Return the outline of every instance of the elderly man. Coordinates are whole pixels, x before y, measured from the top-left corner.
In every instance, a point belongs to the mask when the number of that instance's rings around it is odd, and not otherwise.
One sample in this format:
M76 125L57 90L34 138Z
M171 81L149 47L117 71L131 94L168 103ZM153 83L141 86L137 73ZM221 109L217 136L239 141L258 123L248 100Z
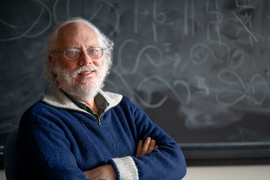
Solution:
M128 180L143 179L147 180L158 179L182 179L186 172L185 160L180 148L171 137L149 119L143 111L126 97L119 94L102 91L104 80L112 64L113 43L91 23L81 18L72 18L58 25L49 38L48 45L48 58L45 64L45 69L47 73L47 79L53 83L53 91L26 111L21 119L17 144L17 159L20 179L104 179L119 179Z

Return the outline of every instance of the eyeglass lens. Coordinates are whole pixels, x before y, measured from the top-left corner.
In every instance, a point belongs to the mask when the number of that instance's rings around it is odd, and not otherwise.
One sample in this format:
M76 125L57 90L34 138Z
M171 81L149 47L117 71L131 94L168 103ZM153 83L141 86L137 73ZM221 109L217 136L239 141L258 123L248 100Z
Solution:
M64 52L64 55L67 60L76 60L80 58L82 53L82 50L74 48L70 49L66 49ZM103 53L103 49L101 48L90 48L86 50L88 55L92 58L94 59L98 59L98 58L102 57Z

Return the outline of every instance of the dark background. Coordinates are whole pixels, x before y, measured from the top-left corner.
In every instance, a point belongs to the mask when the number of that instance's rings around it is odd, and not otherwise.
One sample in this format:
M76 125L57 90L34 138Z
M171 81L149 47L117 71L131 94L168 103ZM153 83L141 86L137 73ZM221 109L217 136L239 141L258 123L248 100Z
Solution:
M261 163L270 163L270 63L269 59L270 43L270 1L266 0L128 0L23 0L1 0L0 13L0 161L3 160L3 150L6 137L14 129L18 127L20 118L25 110L51 90L51 86L42 76L42 70L46 40L56 24L70 17L80 16L94 23L111 39L115 42L113 60L114 64L110 74L106 81L105 90L121 93L129 97L147 113L153 121L162 127L182 148L189 164L205 164L211 164L215 161L230 164L241 161L248 164Z

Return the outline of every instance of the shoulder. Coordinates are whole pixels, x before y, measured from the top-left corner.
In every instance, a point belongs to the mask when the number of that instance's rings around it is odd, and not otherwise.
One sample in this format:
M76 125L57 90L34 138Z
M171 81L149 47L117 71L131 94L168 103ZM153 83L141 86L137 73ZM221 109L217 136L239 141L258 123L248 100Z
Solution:
M26 110L23 115L20 121L20 125L23 126L33 124L31 125L37 124L49 126L53 126L56 124L62 124L63 120L66 119L70 119L71 117L70 112L65 109L57 108L47 104L42 101L38 101L40 102L37 102Z
M51 114L53 110L51 106L48 105L41 101L39 101L37 102L27 109L24 113L21 119L21 121L26 121L30 122L34 120L36 121L40 119L40 117L48 115L48 112L51 112Z
M43 120L44 115L46 115L49 110L50 106L47 105L41 101L38 101L26 110L23 114L20 120L20 129L25 128L23 127L33 126L30 124L38 124L47 123Z
M41 101L39 101L37 102L30 107L25 111L24 116L27 115L33 114L37 114L44 113L44 110L49 108L51 107Z

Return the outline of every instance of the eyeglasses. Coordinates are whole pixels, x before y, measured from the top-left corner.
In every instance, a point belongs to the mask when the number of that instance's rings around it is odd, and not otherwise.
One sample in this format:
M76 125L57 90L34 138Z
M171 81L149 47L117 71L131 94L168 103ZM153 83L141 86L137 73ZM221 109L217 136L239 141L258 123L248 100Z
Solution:
M68 60L74 61L72 60L77 60L81 57L82 53L82 51L86 51L89 57L91 57L93 59L97 59L102 57L103 55L103 53L104 49L100 47L92 47L86 50L83 50L75 48L65 49L67 50L61 51L55 51L53 52L60 53L64 53L64 57Z

